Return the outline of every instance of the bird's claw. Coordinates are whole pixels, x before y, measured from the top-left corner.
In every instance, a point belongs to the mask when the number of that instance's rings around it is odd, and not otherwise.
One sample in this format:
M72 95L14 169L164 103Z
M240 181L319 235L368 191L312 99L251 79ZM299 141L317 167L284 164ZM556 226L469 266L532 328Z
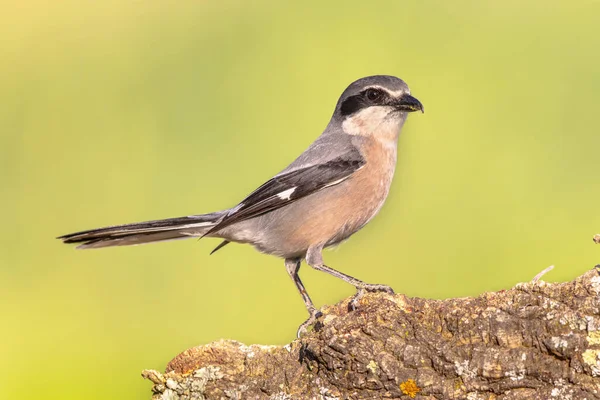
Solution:
M357 287L357 291L355 295L354 295L349 303L348 307L350 311L355 311L358 307L360 301L364 295L368 292L383 292L394 295L394 290L390 287L385 285L379 284L366 284L363 286Z
M322 315L321 311L316 310L316 309L310 312L310 317L300 325L297 331L297 338L301 338L301 336L307 334L311 325L314 331L319 330L322 325L318 320Z

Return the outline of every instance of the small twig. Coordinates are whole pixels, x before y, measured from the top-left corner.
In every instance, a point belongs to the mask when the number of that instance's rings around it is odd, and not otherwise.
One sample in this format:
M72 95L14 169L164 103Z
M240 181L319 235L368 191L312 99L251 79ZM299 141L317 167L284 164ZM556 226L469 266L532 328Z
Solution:
M596 234L595 236L594 234L593 240L596 244L600 244L600 234Z
M536 283L547 273L553 269L554 269L554 265L551 265L537 274L531 281L531 283Z

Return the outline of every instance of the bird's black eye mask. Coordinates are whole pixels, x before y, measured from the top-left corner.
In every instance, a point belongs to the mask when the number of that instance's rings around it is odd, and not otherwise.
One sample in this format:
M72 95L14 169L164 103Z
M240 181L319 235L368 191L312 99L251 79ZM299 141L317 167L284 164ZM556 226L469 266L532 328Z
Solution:
M389 94L384 90L377 88L367 88L359 93L349 97L342 102L340 109L342 116L347 116L367 107L379 105L387 105L391 101Z

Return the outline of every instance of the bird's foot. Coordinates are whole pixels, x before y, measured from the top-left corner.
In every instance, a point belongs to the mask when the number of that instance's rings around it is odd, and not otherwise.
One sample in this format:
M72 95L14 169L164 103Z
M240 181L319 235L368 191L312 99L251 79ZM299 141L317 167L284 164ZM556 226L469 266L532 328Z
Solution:
M394 290L390 287L386 285L380 284L363 284L365 285L358 286L356 294L354 295L349 303L348 308L351 311L355 311L358 307L360 301L364 295L368 292L384 292L390 294L394 294Z
M313 309L314 310L309 310L310 314L309 318L299 326L297 333L297 337L299 338L303 335L307 334L309 332L309 328L313 327L312 328L313 331L316 331L320 329L323 324L317 320L323 315L319 310Z

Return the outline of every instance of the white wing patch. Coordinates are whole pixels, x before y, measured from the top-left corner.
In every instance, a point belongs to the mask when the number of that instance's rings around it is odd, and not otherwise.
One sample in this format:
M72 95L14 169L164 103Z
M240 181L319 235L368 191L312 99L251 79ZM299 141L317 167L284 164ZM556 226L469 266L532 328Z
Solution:
M296 189L298 187L294 187L279 193L276 195L282 200L290 200L290 198L293 193Z

